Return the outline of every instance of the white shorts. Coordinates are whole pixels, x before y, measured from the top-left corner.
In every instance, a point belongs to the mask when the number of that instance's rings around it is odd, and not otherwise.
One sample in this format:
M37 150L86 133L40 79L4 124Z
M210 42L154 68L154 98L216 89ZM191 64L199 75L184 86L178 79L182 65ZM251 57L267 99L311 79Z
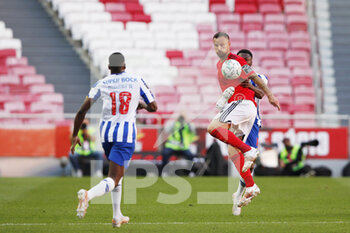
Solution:
M257 113L257 109L253 102L249 100L237 100L239 101L234 101L226 105L221 112L216 115L214 119L218 119L220 122L227 123L231 123L231 131L235 133L236 136L245 136L243 141L245 142L251 130L255 120Z

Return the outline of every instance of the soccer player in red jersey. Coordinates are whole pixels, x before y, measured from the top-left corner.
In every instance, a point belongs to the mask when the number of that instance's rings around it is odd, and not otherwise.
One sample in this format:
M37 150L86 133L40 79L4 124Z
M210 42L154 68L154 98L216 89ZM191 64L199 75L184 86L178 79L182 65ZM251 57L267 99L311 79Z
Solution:
M261 192L254 182L249 169L253 164L258 155L258 150L244 143L252 127L256 117L257 111L255 100L255 92L239 84L245 80L252 79L256 84L266 95L270 103L277 108L280 109L279 103L276 97L271 92L267 86L251 68L243 58L230 52L230 43L229 36L223 32L218 32L213 37L213 42L216 54L220 59L217 64L219 84L223 92L222 98L218 101L217 106L221 111L214 118L209 125L207 130L212 136L229 145L230 155L234 154L231 158L240 174L246 184L246 191L244 198L250 200ZM222 74L221 69L224 62L230 59L235 59L242 65L242 73L240 77L234 80L225 79Z

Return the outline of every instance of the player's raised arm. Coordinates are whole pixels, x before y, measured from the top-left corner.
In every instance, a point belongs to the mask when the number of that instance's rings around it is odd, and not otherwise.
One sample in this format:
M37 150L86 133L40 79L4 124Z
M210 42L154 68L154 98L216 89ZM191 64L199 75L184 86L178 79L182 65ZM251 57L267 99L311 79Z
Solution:
M156 112L157 110L157 104L155 100L154 96L146 83L142 78L139 79L140 87L140 95L142 99L139 103L138 109L145 109L149 112Z
M78 132L84 119L86 114L94 102L93 99L86 97L86 98L80 108L76 114L74 121L74 127L72 135L71 150L72 154L74 154L76 144L79 144L81 147L81 143L78 136Z
M272 105L280 110L280 107L278 99L274 96L268 87L264 82L264 81L260 79L256 73L254 73L250 75L249 78L251 78L254 82L266 95L267 96L270 103Z

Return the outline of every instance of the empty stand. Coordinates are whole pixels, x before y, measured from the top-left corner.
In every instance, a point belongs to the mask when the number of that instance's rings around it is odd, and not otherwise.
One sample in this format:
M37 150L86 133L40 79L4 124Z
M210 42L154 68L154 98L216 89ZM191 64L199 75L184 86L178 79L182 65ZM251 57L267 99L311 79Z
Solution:
M45 77L45 83L53 84L55 91L63 94L64 98L64 111L71 113L76 112L79 107L84 96L88 93L90 86L90 75L87 67L83 63L66 40L51 18L45 11L42 6L38 1L34 0L20 1L22 0L4 0L0 2L0 17L13 32L14 37L22 42L9 47L16 49L20 48L24 57L28 59L29 66L25 67L13 68L13 72L20 76L25 85L35 84L36 82L43 83L42 77L35 81L35 75L27 79L28 75L41 74ZM100 10L104 11L103 5L99 8L91 1L83 3L81 1L79 9L83 8L89 11L96 11ZM66 9L62 9L62 13L67 14L73 9L66 5ZM8 61L8 63L14 62L20 64L25 63L26 60ZM17 57L21 58L21 53L17 52ZM57 7L58 2L64 1L54 1ZM66 87L74 85L72 89ZM79 8L75 5L75 10Z

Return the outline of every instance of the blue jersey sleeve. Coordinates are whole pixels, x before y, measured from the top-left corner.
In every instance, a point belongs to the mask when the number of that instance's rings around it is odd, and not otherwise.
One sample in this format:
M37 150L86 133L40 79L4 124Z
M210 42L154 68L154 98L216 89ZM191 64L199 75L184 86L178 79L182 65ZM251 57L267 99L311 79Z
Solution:
M148 104L154 101L155 100L153 95L152 93L143 79L141 77L140 82L140 94L143 99L144 100L146 104Z

